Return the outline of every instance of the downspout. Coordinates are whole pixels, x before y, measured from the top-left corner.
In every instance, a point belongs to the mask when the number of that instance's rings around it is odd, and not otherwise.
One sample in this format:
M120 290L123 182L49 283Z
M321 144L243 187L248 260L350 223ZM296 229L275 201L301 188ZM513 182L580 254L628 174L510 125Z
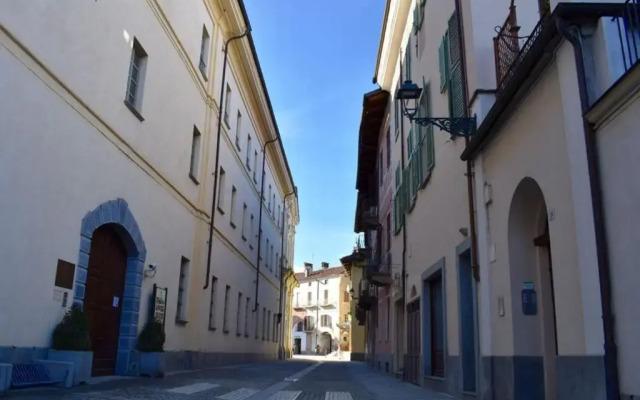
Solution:
M581 105L585 142L594 224L602 312L604 336L604 349L605 379L607 395L607 400L618 400L620 396L617 349L615 341L615 327L611 294L611 275L602 201L602 190L598 166L598 157L596 139L596 132L586 118L586 114L590 107L587 86L586 72L584 62L584 54L579 26L567 26L567 23L561 19L557 19L558 29L562 36L572 44L574 51Z
M217 191L218 187L220 143L221 133L222 116L224 104L225 82L226 71L228 55L228 47L231 42L242 38L249 34L250 30L248 26L244 33L230 38L225 42L224 49L224 56L220 94L219 102L218 104L219 108L217 126L216 149L214 172L214 177L213 194L211 206L211 218L209 226L209 235L207 261L205 285L204 284L203 290L207 289L209 285L211 265L212 246L214 226Z
M468 196L469 223L470 229L471 251L471 265L473 276L476 281L480 281L477 246L477 230L475 214L475 210L474 187L473 183L474 175L474 167L472 159L467 159L466 164L467 192ZM461 69L463 92L463 100L465 115L468 117L470 113L469 106L467 72L466 50L461 0L455 0L455 6L458 17L458 31L460 40L461 52ZM470 140L469 136L465 134L465 147L468 147Z
M280 263L280 282L279 305L279 319L280 327L281 335L280 333L279 355L279 359L283 359L284 347L283 348L284 332L284 323L282 323L284 313L283 310L283 302L284 268L283 262L284 256L285 222L286 214L286 203L287 197L297 193L297 187L294 187L293 191L285 195L283 199L282 224L281 242Z
M405 340L407 336L405 321L406 319L406 255L407 232L406 234L407 226L407 220L404 214L402 216L403 225L402 230L402 303L403 311L402 331L406 334L402 341L403 345L403 348L398 350L402 356L403 375L406 374L404 362L405 356L404 347L406 347ZM401 152L401 176L404 180L405 158L404 135L404 119L401 114L400 121L400 130ZM402 77L403 66L402 62L400 62L400 74Z
M265 170L266 154L266 149L268 145L275 142L280 139L277 137L266 142L262 147L262 153L263 157L262 162L261 187L259 201L260 207L259 211L258 230L258 241L257 252L256 273L255 300L253 312L256 312L258 309L258 298L259 290L260 272L261 250L261 243L262 231L261 224L263 212L264 183L266 174Z

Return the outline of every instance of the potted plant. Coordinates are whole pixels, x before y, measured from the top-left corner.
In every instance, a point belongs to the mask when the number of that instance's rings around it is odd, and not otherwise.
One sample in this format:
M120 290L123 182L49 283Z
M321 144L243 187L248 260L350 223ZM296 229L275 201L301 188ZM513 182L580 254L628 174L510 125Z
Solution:
M151 319L144 326L139 336L137 344L137 348L140 353L140 372L142 376L160 377L164 377L166 363L163 347L165 340L165 335L163 325L155 319Z
M88 382L91 376L93 356L90 339L88 319L80 305L74 304L65 314L63 318L54 329L52 336L52 345L48 352L48 360L70 362L74 364L74 373L73 384L76 385Z

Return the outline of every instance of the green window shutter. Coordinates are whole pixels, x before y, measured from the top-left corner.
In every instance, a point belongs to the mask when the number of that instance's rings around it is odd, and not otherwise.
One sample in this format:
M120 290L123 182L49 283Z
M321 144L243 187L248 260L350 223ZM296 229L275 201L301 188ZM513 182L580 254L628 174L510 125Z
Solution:
M407 41L407 46L405 50L405 80L411 80L411 39L409 39L408 43Z
M462 80L461 58L463 49L462 49L458 25L458 15L455 11L448 23L448 34L449 38L448 43L449 79L448 89L449 91L449 105L451 117L462 117L465 115L464 104L464 90Z
M410 129L406 140L407 140L407 159L410 160L412 155L413 149L413 129L414 128Z
M417 35L419 31L421 22L420 20L421 16L420 9L421 7L417 0L416 3L414 7L413 18L413 31L414 35Z
M434 129L432 125L429 125L426 130L422 141L421 154L422 158L421 173L422 180L421 185L424 185L429 177L430 172L433 168L435 164L434 134ZM431 115L430 92L430 85L425 83L423 86L423 95L424 103L420 106L424 107L426 115Z
M439 48L439 60L440 82L440 92L444 93L447 88L449 80L449 49L448 51L449 43L448 36L449 35L445 34L442 39Z

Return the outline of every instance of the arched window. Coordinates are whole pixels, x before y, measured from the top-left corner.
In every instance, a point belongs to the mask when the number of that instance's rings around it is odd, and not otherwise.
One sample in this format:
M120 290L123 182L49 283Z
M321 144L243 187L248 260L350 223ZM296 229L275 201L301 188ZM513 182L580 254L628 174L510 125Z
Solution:
M299 322L296 326L296 331L299 332L303 331L303 322Z

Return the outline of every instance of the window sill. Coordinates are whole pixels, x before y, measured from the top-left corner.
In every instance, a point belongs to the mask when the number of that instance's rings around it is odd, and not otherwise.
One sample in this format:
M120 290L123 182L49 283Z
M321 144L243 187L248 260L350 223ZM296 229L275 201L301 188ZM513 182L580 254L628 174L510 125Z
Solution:
M247 240L247 239L243 234L242 236L242 240L246 242Z
M214 327L209 326L208 329L210 331L214 332L218 329L215 327Z
M204 69L200 67L199 70L205 82L208 82L208 79L206 75L206 70L204 70Z
M195 176L191 173L189 173L189 178L197 185L199 185L199 182Z
M249 246L250 250L253 250L254 249L253 245L250 244Z
M175 321L176 325L185 326L187 325L188 321L186 320L178 319L178 317Z
M241 153L241 147L240 145L236 140L235 145L235 146L239 153L240 151Z
M247 338L250 336L246 334L244 335L246 339Z
M228 116L226 113L223 119L225 125L227 129L230 129L230 124L228 120Z
M223 329L223 333L225 334L229 334L229 330L227 329Z
M425 379L427 379L435 381L440 381L444 382L446 378L438 376L425 375L424 378Z
M234 229L236 229L236 227L235 223L231 222L230 223L231 227Z
M236 333L237 338L238 337L242 336L242 334L240 333Z
M224 215L225 213L225 211L219 206L217 206L217 209L220 214Z
M124 103L127 108L133 113L140 122L142 122L145 120L138 110L131 104L127 101L125 99Z

